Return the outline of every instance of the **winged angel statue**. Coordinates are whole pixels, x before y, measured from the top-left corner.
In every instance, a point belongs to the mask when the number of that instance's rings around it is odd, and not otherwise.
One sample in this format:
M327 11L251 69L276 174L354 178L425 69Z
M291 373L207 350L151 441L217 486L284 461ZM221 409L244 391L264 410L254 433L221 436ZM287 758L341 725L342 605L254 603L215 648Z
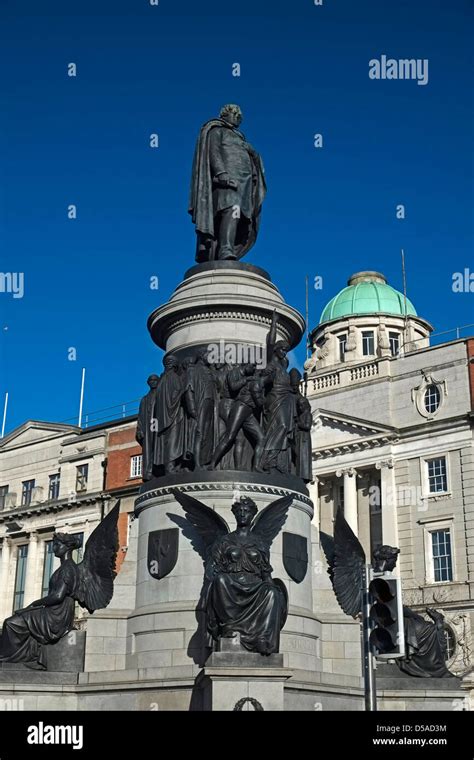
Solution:
M245 495L231 506L237 525L237 529L231 532L227 522L213 510L188 494L174 490L174 496L184 509L188 524L183 530L203 559L205 566L205 577L202 597L207 619L207 630L213 640L235 637L239 633L241 645L247 650L267 655L278 652L280 632L285 623L288 609L288 596L286 587L280 579L271 579L272 568L270 564L270 547L286 520L293 496L286 496L273 502L259 512L254 501Z
M53 553L60 561L59 567L51 576L47 595L33 602L24 609L20 609L4 621L0 642L0 662L21 662L35 669L46 669L46 652L43 645L54 644L73 628L75 605L76 601L91 613L108 605L113 595L113 582L116 574L114 569L118 547L118 531L117 524L120 507L120 500L93 531L86 544L82 562L77 564L72 558L72 552L80 546L80 538L75 534L55 533L53 537Z
M346 614L356 618L362 613L362 573L367 561L363 548L344 517L342 510L338 510L335 521L334 538L322 532L320 534L321 544L328 563L328 572L338 603ZM405 637L407 654L405 658L396 660L398 668L409 675L417 677L453 677L446 666L446 642L444 632L444 618L442 614L432 609L425 610L433 622L428 621L408 607L404 606L403 611ZM391 571L395 568L399 552L398 548L385 545L377 548L373 553L373 567L376 572Z

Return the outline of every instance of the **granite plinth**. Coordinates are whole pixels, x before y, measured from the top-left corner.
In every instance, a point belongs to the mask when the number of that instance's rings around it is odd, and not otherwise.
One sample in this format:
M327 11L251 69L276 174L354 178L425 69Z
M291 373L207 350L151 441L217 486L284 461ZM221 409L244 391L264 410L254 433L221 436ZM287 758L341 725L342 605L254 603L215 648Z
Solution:
M204 272L222 270L233 270L242 272L250 272L266 279L271 283L271 277L269 273L262 268L255 265L239 261L225 260L221 261L217 260L210 262L205 262L194 266L185 271L184 280L185 280L197 274Z

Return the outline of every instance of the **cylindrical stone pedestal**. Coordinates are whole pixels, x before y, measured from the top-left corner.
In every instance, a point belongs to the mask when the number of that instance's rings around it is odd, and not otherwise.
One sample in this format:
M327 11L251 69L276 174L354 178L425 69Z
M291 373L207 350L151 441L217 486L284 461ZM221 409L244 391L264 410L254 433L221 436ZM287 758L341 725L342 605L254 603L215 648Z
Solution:
M158 667L163 668L193 664L203 666L211 650L206 648L205 615L199 608L204 576L203 560L192 544L198 540L198 534L186 519L184 512L171 491L172 487L184 491L218 512L227 522L231 531L236 527L231 509L232 503L243 495L251 496L259 510L288 493L294 496L285 525L271 547L270 561L273 568L273 578L280 578L287 586L289 597L289 615L281 634L280 651L284 656L284 667L318 671L319 649L319 625L312 613L311 523L313 508L306 489L297 477L226 471L203 473L180 474L157 479L147 484L135 503L139 522L136 608L128 619L129 647L126 668ZM150 572L148 552L150 532L179 527L179 548L176 564L167 576L157 580ZM304 578L299 583L292 580L284 566L282 550L285 531L306 538L308 553L308 567Z
M293 308L287 304L268 274L260 268L239 262L214 262L195 266L187 271L184 278L166 303L153 311L148 320L148 328L154 343L179 357L187 355L200 348L213 346L235 348L244 347L265 347L267 334L270 326L272 313L275 309L278 315L277 338L286 340L292 348L298 344L303 334L305 326L303 317ZM230 363L235 364L251 361L260 364L258 358L226 357Z

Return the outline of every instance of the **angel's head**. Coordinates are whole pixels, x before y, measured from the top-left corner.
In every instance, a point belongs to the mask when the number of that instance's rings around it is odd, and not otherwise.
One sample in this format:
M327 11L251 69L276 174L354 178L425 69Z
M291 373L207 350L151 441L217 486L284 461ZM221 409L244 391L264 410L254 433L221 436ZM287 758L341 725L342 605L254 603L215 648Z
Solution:
M53 552L56 557L62 557L76 549L82 545L82 536L77 534L70 534L57 532L53 536Z
M234 502L231 509L235 517L238 527L246 527L250 525L258 510L256 504L250 497L242 496L238 501Z

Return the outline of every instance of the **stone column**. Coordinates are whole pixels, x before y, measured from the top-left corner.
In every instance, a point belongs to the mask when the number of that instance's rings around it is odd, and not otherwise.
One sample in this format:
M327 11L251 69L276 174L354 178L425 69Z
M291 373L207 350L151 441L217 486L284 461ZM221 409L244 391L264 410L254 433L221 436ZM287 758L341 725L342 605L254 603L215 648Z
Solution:
M358 513L357 490L357 474L355 468L348 468L336 473L339 478L342 474L344 478L344 515L347 522L357 537L358 533Z
M395 481L394 463L392 459L388 459L376 463L375 468L381 472L381 498L382 530L383 544L398 547L399 547L397 517L397 503Z
M28 551L26 572L25 585L24 602L23 607L28 606L31 602L35 600L35 583L37 575L37 556L38 536L36 532L30 533L30 538L28 546Z
M0 581L1 585L0 586L1 591L0 598L0 626L6 617L8 617L11 612L11 605L9 605L9 571L11 550L10 552L11 543L9 539L5 537L3 540L2 549L2 563Z

